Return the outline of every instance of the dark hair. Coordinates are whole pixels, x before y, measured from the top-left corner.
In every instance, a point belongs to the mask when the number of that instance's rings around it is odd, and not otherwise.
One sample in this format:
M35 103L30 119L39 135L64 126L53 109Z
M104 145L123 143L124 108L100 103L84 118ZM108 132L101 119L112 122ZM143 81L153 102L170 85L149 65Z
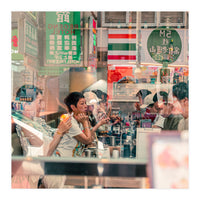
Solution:
M42 94L43 94L42 90L37 87L33 85L26 84L26 85L21 86L16 93L16 98L22 98L24 99L21 101L34 101L39 93ZM28 98L23 98L24 97L31 97L27 100L26 99Z
M163 100L165 101L166 104L168 101L168 96L167 92L163 91L160 91L159 94L161 96L163 96ZM153 97L153 101L156 102L158 101L158 93L156 93Z
M189 100L188 89L188 84L184 82L181 82L173 86L173 95L176 96L178 100L181 100L185 98L186 96Z
M102 102L106 102L107 100L108 95L104 92L100 91L102 90L97 89L95 90L90 91L94 93L95 93L98 98L102 100Z
M67 106L69 110L69 112L72 112L71 105L73 105L77 106L78 101L82 98L84 98L83 94L79 92L73 92L69 94L64 100L64 102Z
M173 91L172 89L173 96L177 97L178 93L179 88L178 90L178 84L177 84L173 86Z
M138 91L136 95L138 98L139 94L140 94L143 100L147 95L148 95L152 93L152 92L146 89L142 89Z

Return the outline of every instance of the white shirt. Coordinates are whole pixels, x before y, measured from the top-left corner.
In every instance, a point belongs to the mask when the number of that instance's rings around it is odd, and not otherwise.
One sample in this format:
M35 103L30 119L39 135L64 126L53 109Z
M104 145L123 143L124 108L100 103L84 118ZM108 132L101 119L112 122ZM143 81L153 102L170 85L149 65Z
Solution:
M83 128L82 124L78 123L74 117L73 116L71 120L72 126L68 133L64 134L64 135L59 144L56 150L58 151L62 158L63 157L72 157L81 156L82 153L84 148L84 145L80 142L75 139L74 136L76 136L82 133Z
M178 130L181 131L187 130L190 128L188 126L189 122L187 117L187 119L183 118L182 121L181 119L178 125Z
M164 126L164 122L165 118L160 115L157 115L154 121L154 125L159 126L161 128L165 127Z

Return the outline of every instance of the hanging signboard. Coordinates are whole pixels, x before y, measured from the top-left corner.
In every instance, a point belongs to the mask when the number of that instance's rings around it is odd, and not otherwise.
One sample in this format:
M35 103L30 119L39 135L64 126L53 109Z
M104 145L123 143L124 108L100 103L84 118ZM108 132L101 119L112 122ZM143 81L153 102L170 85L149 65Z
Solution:
M27 54L31 56L36 57L38 56L38 32L36 27L31 23L27 20L25 20L25 46L24 51L25 49L25 54Z
M80 64L81 50L81 41L80 18L80 12L46 12L46 65L49 66L58 66L63 66L76 64Z
M179 35L176 30L164 28L159 28L152 31L148 39L147 44L148 51L150 55L155 61L159 63L163 63L165 62L170 64L171 63L175 62L178 58L181 52L182 46L181 40Z
M141 33L142 40L141 41L141 63L160 63L162 64L164 62L169 64L178 65L188 65L188 30L184 29L173 29L159 28L161 29L156 29L142 30Z
M96 22L93 16L90 16L89 19L89 55L96 55L96 49L97 45L96 36Z

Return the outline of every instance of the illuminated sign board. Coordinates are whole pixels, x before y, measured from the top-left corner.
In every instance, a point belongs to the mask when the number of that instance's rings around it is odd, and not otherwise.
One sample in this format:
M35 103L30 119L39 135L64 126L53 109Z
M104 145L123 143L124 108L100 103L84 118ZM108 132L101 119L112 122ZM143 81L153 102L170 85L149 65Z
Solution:
M81 50L81 41L80 18L80 12L46 12L46 65L56 65L63 66L67 64L80 64Z

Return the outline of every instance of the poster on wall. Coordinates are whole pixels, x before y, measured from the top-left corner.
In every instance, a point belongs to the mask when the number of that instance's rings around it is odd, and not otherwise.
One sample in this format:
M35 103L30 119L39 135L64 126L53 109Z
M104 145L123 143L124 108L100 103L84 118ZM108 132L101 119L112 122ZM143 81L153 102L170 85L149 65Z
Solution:
M44 63L48 66L50 65L57 66L64 66L69 65L80 64L81 50L81 41L80 18L80 12L46 12L46 63Z

